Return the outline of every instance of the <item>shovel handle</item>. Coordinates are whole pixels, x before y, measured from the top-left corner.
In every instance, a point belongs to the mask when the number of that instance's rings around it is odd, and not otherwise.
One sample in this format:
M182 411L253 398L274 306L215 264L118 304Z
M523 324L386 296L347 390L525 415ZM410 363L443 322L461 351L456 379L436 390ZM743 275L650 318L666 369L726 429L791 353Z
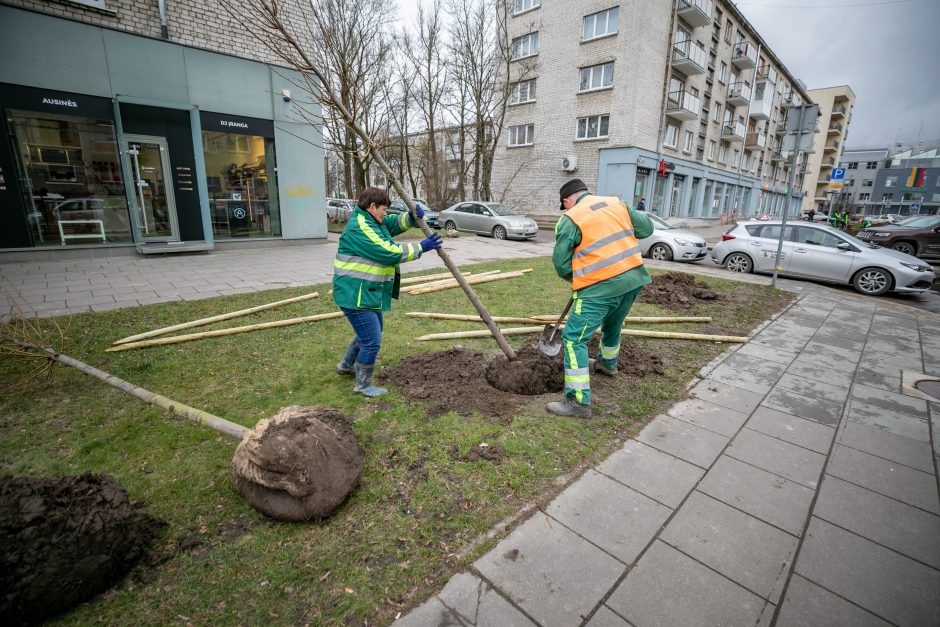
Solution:
M554 340L555 336L560 325L567 315L572 305L574 300L574 295L569 300L557 322L555 324L553 328L552 332L549 337L548 343L551 344Z

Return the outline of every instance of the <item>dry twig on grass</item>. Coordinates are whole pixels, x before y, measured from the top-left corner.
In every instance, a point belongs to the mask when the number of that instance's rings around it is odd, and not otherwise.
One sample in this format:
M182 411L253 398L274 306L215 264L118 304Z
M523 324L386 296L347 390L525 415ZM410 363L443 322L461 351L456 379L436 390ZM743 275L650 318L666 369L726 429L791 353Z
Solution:
M36 381L49 376L54 362L47 352L41 350L37 347L46 346L57 352L64 346L66 332L68 325L64 328L55 321L49 321L50 330L44 332L38 321L35 310L28 306L23 307L18 303L23 300L18 290L15 294L5 290L1 292L11 304L10 312L0 320L0 356L33 362L32 367L24 374L9 382L0 384L0 391L8 392L26 388Z

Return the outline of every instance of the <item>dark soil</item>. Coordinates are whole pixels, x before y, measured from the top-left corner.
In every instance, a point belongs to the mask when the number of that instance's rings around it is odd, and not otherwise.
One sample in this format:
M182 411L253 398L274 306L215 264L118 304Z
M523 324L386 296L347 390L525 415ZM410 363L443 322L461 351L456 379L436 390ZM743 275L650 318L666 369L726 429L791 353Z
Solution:
M357 485L363 468L363 455L348 418L339 412L328 408L291 406L283 408L274 417L261 421L237 447L232 464L232 477L236 488L251 505L263 513L277 520L296 521L324 518L332 514Z
M618 370L625 375L640 378L652 375L663 375L666 371L666 364L660 355L652 353L648 347L642 346L632 339L622 337L618 360ZM595 336L588 345L590 358L597 359L600 351L600 341L599 336Z
M475 445L471 446L466 454L461 453L456 445L452 446L449 452L452 459L465 462L485 461L497 463L501 460L505 453L502 446L497 444L487 446Z
M537 395L552 392L560 392L564 389L563 357L560 351L555 357L548 357L539 351L537 347L527 346L517 351L518 360L508 361L504 355L499 355L485 365L484 374L486 381L495 388L507 392L524 395Z
M165 525L163 521L141 511L142 503L130 501L126 490L111 476L87 473L80 476L45 477L13 477L0 480L0 623L8 625L33 624L67 610L116 584L141 560L156 561L157 555L153 548Z
M712 301L719 300L723 297L713 290L706 284L695 280L693 275L679 272L670 272L652 277L652 284L645 286L641 291L637 301L664 306L669 309L686 310L695 305L697 301Z

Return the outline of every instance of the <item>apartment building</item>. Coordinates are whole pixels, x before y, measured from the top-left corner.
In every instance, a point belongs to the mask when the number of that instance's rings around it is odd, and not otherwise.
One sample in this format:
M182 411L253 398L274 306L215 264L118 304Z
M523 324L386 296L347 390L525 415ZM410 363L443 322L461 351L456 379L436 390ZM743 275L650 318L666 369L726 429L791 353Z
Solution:
M805 187L802 207L805 211L813 208L818 211L827 207L830 201L828 190L832 169L839 164L844 147L855 101L855 94L848 85L808 90L809 97L819 106L818 126L814 138L815 151L809 155L806 166Z
M325 239L327 234L321 129L305 121L320 113L299 77L256 41L249 29L214 0L0 0L0 52L6 61L0 68L0 111L9 131L0 141L0 260L129 255L276 244L293 239ZM296 5L286 5L281 11L297 11Z
M867 209L872 197L874 183L879 170L884 167L889 154L889 149L868 149L864 150L847 150L842 153L838 162L838 167L845 169L845 176L842 189L838 196L833 199L833 204L838 206L842 209L854 212L867 213Z
M791 213L798 211L802 181L787 189L790 162L780 148L787 108L809 101L809 95L732 3L708 0L644 0L622 5L613 0L590 0L574 3L561 0L511 0L513 11L509 27L512 41L511 102L494 163L494 194L528 213L546 213L557 207L557 189L575 175L601 194L617 195L632 204L645 197L648 209L662 216L709 223L731 215L780 214L788 204Z
M877 169L871 188L871 194L865 207L867 213L874 214L931 215L940 213L940 149L920 147L912 150L906 150L890 156L883 162L883 166Z

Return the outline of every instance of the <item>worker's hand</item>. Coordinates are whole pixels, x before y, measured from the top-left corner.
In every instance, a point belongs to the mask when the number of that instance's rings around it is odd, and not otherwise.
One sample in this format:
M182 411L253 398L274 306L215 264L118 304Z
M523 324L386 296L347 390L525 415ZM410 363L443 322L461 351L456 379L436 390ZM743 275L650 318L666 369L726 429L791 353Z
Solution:
M420 246L423 252L439 249L442 245L443 239L438 233L433 233L428 237L420 242Z
M419 203L415 202L415 216L418 218L423 219L425 215L425 212L423 208Z

